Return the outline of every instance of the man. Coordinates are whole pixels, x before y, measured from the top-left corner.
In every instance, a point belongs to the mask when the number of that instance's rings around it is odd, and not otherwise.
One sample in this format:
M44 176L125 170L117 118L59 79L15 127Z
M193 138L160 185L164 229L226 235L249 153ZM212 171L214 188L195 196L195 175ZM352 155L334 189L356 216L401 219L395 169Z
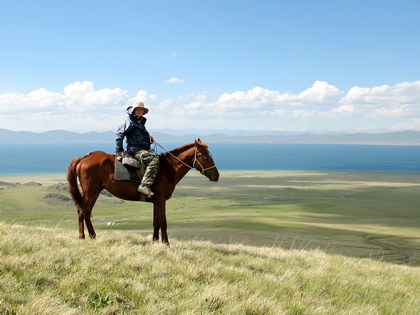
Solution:
M154 194L150 188L155 179L159 169L159 157L152 152L149 152L150 148L150 143L154 143L154 138L149 134L145 127L145 124L147 120L144 116L149 112L149 109L145 107L143 102L139 101L135 101L133 105L128 107L126 111L128 116L119 128L116 134L116 154L122 156L123 150L123 139L126 138L128 152L139 161L144 163L147 167L140 185L137 190L142 193L150 197Z

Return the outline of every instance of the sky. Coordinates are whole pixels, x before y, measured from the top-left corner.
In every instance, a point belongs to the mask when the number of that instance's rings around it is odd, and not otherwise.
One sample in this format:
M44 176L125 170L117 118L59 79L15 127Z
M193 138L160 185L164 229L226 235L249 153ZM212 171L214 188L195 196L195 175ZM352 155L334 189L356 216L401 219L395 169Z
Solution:
M126 116L125 109L136 100L142 100L149 109L147 126L148 130L249 130L316 132L378 132L420 129L420 1L358 0L346 1L306 0L294 1L270 0L136 1L81 0L63 1L0 0L0 128L40 132L59 129L79 132L116 130Z

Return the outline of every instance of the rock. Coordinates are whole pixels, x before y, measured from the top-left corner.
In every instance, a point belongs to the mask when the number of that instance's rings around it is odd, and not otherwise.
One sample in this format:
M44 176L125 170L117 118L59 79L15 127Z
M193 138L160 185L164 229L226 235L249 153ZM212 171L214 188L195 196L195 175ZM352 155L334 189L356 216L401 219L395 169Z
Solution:
M68 185L64 183L59 183L52 185L48 187L48 190L55 190L65 192L69 191L68 190Z
M101 191L101 194L106 196L109 197L113 197L113 195L106 190L105 189Z
M115 199L116 198L112 199L104 199L100 201L103 202L107 204L116 205L118 205L124 203L124 201L119 199Z
M71 201L71 198L68 197L64 195L55 193L50 193L43 196L44 199L57 199L61 201L65 201L66 202Z
M16 186L16 183L12 183L0 181L0 186L10 186L11 187Z
M38 182L26 182L28 183L24 183L24 185L37 186L42 186L42 184Z

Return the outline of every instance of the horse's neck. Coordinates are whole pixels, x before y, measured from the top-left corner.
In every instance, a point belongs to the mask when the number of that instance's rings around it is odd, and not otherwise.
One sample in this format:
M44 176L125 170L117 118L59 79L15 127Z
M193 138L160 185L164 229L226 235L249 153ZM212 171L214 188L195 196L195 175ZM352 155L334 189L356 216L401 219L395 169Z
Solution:
M193 166L194 154L194 146L185 146L180 148L173 150L169 152L172 156L169 157L170 164L173 169L174 179L177 184L187 173Z

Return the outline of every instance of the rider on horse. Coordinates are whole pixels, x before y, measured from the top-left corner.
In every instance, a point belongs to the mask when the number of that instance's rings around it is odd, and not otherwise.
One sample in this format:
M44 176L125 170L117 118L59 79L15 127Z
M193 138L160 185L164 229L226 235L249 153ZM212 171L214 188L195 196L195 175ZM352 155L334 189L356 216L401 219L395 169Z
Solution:
M154 142L153 136L151 136L145 128L145 124L147 120L144 116L149 112L149 109L145 107L143 102L139 101L135 101L133 105L127 108L127 117L119 128L116 134L116 154L122 156L123 150L123 139L126 138L128 153L147 166L144 176L137 190L142 193L151 197L153 193L150 188L156 178L159 168L159 157L152 152L150 152L150 143Z

